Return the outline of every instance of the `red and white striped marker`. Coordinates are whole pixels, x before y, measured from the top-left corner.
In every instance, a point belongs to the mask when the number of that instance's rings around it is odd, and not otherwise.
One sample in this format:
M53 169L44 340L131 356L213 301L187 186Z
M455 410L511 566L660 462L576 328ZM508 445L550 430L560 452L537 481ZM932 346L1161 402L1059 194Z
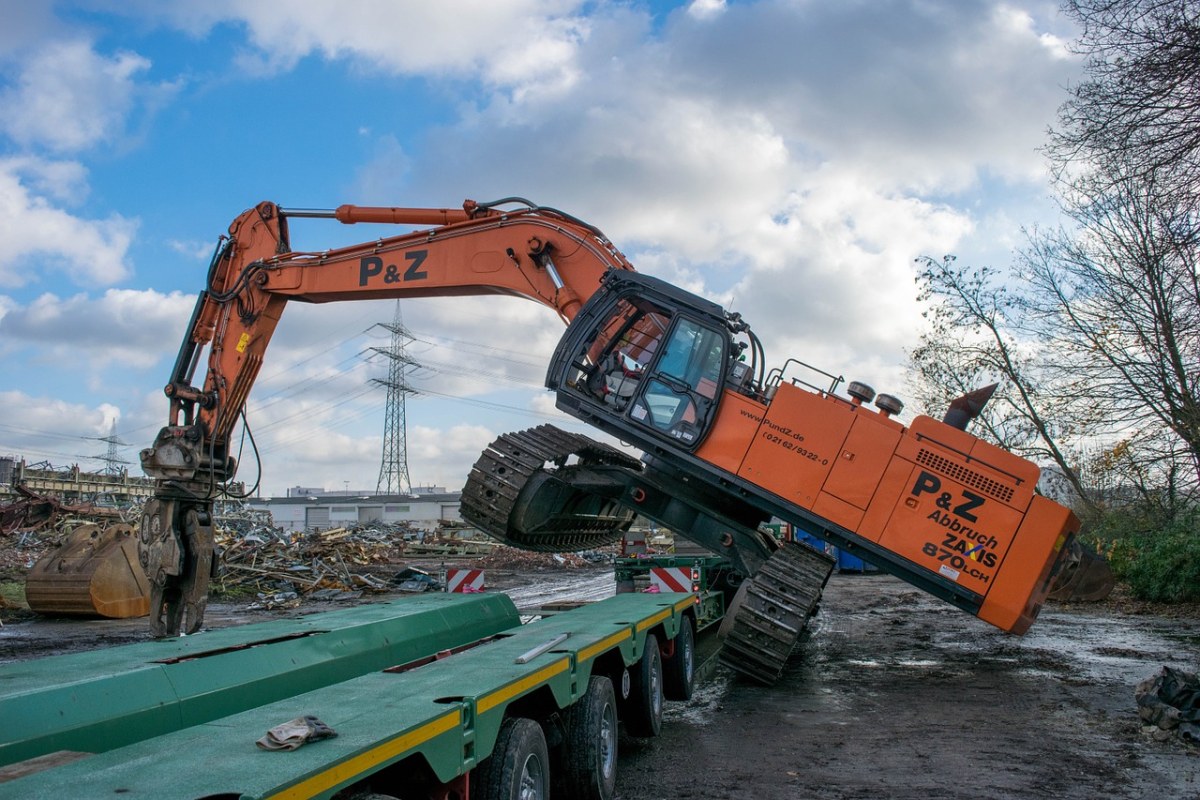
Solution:
M670 592L691 593L697 591L698 587L693 583L693 574L690 568L673 567L669 568L655 567L650 569L651 586L662 592Z
M446 577L446 592L455 593L476 593L484 591L485 585L485 575L483 570L477 569L466 569L452 568L447 570Z

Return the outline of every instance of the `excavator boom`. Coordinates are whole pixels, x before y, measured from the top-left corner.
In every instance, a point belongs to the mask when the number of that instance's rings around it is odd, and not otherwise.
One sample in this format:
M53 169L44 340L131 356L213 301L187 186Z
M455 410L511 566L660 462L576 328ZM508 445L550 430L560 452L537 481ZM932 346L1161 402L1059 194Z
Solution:
M597 229L559 211L530 205L503 211L514 199L486 204L467 201L462 210L342 206L335 210L285 209L266 201L236 217L216 251L165 392L170 399L169 423L142 456L143 470L160 482L156 498L147 505L140 532L142 559L152 586L152 628L158 635L196 629L202 621L212 558L211 504L237 470L229 451L229 441L261 366L269 343L288 301L320 303L344 300L498 294L527 298L549 307L568 322L609 271L633 270L627 260ZM433 226L423 230L324 251L294 251L290 245L288 218L327 217L348 224L367 222ZM208 364L202 386L195 385L194 377L206 347Z

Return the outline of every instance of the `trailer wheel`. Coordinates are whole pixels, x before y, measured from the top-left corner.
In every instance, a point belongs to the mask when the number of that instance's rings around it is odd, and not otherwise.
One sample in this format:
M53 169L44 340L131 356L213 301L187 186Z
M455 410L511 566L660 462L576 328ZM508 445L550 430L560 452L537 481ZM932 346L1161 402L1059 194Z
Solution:
M611 680L604 676L593 676L583 697L563 712L564 736L562 761L554 780L555 796L585 800L611 800L615 790L618 740L616 698Z
M632 669L630 694L625 707L625 723L627 732L633 737L650 737L657 736L661 729L664 700L662 659L656 635L647 633L643 656Z
M483 761L475 770L476 785L471 789L472 798L477 794L483 800L547 800L549 796L548 770L549 760L546 740L540 725L532 720L523 718L508 718L502 724L491 756Z
M685 615L680 622L679 630L674 641L673 653L670 657L663 660L663 690L666 699L688 701L693 694L695 678L695 641L694 624L690 616Z

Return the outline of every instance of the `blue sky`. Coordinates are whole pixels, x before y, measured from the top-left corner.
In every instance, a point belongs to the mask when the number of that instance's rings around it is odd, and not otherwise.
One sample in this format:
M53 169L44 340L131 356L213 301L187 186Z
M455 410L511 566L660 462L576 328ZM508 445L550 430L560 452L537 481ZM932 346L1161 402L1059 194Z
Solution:
M113 421L131 467L167 417L162 391L217 238L239 212L263 199L294 207L334 207L343 203L442 207L518 194L568 211L602 228L640 269L740 310L763 338L771 366L791 356L904 396L904 353L920 332L913 258L955 252L965 263L1004 265L1026 227L1055 221L1040 144L1081 65L1065 48L1074 32L1049 1L930 0L590 2L567 0L264 2L257 0L159 3L146 0L40 3L0 2L0 409L0 454L96 469ZM479 450L497 434L550 421L578 430L539 385L562 324L547 310L519 299L406 300L402 306L417 361L407 407L410 474L414 483L459 487ZM263 492L281 494L288 485L373 490L379 470L385 395L372 384L387 368L368 348L385 345L393 302L288 307L248 408L263 454ZM292 226L293 247L316 250L382 235L383 229L307 220ZM249 459L238 477L254 483Z

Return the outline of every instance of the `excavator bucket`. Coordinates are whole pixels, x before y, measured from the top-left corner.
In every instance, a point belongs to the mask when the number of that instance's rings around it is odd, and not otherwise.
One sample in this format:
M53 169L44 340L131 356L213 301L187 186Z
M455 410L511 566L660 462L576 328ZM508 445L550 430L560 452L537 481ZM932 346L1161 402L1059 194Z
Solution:
M126 524L111 525L105 529L93 524L85 524L73 530L60 547L37 562L28 574L26 581L26 599L31 609L41 614L92 616L123 618L146 616L149 612L150 586L138 558L137 539L133 526Z
M1051 600L1066 602L1092 602L1102 600L1110 594L1115 584L1115 578L1109 565L1106 560L1089 547L1073 538L1062 555L1060 569L1048 595Z

